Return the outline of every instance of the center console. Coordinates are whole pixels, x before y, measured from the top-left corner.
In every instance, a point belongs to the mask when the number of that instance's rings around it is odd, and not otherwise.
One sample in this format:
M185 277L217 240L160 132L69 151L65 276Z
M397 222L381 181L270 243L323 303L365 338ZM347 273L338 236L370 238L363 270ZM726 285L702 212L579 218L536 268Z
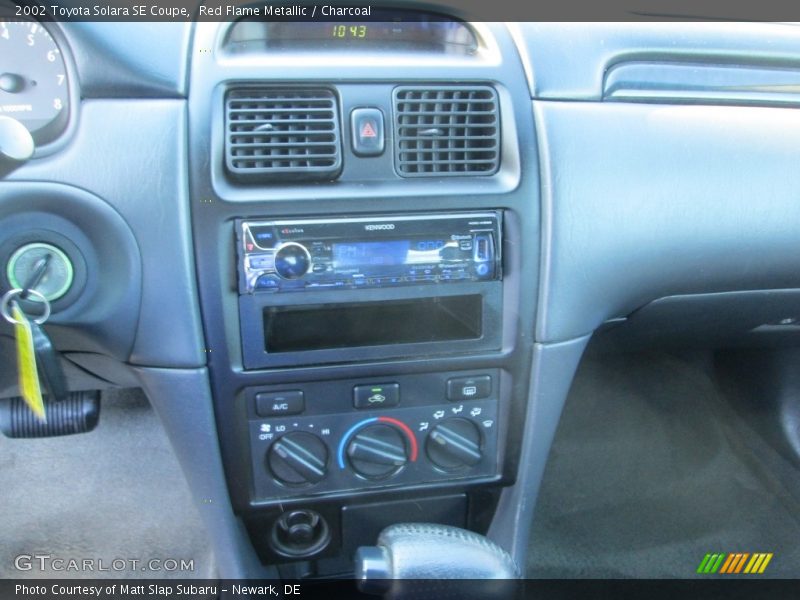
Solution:
M239 300L244 367L253 368L290 364L363 360L377 356L401 358L423 352L429 355L500 349L502 298L502 212L486 212L403 215L399 214L351 218L326 218L236 221ZM500 376L498 368L474 372L454 372L310 382L299 384L246 388L242 393L249 419L255 498L260 499L306 496L313 493L372 489L498 476L497 440Z
M524 72L507 29L460 23L458 32L469 31L470 47L435 42L424 50L377 40L362 52L355 41L335 48L277 44L274 26L198 23L195 46L211 49L193 60L189 112L195 252L218 434L232 503L262 564L291 569L294 576L347 572L357 546L374 544L380 530L394 523L421 521L485 532L493 521L500 490L514 482L518 468L530 373L538 275L538 185L532 115Z
M303 365L353 363L386 359L403 359L501 351L503 323L503 211L495 210L408 214L398 213L350 217L268 218L234 220L242 365L247 370ZM508 427L510 375L499 368L487 366L479 369L385 374L251 386L239 390L238 400L246 409L252 476L252 500L257 503L304 499L311 502L294 519L308 525L328 521L314 502L321 498L347 498L362 492L435 489L449 484L498 482L505 448L499 441ZM269 535L265 550L289 558L316 554L324 530L311 528L308 544L292 537L290 524L283 536ZM466 496L460 495L445 520L464 525ZM394 520L368 511L378 527Z

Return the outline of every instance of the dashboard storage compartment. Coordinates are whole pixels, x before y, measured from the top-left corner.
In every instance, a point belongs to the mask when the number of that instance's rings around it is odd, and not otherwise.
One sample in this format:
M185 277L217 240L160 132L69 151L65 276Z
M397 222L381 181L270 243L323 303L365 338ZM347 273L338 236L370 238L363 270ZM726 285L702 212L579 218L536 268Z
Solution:
M500 350L502 342L502 281L491 282L411 286L386 289L332 290L308 293L248 294L239 297L244 369L255 369L307 364L320 364L407 357L464 354Z
M269 307L264 309L264 334L267 353L353 347L479 339L482 333L481 295L474 295L437 297L364 303L321 305Z
M417 522L432 523L461 527L466 526L467 508L467 496L462 494L448 496L395 501L343 506L342 511L342 526L345 543L345 553L349 555L359 547L374 544L382 530L389 525L406 522L419 523Z

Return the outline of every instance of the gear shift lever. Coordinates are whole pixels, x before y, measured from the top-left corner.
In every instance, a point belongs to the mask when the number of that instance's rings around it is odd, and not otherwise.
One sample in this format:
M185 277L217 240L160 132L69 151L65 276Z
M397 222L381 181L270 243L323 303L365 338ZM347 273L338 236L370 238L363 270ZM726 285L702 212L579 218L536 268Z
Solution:
M355 558L356 576L360 591L371 594L384 594L392 598L413 598L441 597L443 580L470 580L461 584L454 581L447 591L453 592L452 586L458 587L458 598L507 598L513 595L519 572L513 560L504 550L481 535L454 527L421 523L394 524L381 532L376 546L358 548Z

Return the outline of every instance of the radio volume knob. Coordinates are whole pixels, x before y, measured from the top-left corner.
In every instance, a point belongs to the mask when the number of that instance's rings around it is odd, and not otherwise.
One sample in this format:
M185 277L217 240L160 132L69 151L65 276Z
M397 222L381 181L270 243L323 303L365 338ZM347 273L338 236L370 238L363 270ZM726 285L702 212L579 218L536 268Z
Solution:
M278 247L275 253L275 270L281 278L290 280L302 277L308 272L311 266L311 257L306 247L296 242L288 242Z

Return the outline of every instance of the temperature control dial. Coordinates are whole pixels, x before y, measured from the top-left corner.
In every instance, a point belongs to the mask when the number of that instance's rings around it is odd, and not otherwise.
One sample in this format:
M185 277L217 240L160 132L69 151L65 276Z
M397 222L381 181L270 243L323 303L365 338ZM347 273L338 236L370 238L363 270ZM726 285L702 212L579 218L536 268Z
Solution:
M408 451L404 437L400 431L391 425L377 424L366 427L359 431L349 442L346 452L352 467L358 474L370 479L381 479L391 476L401 469L408 460Z
M474 422L461 418L451 418L439 423L431 430L426 443L426 452L429 460L439 467L446 470L455 470L476 465L482 459L481 444L481 434Z
M302 277L309 271L311 264L311 258L309 252L305 246L294 242L289 242L282 245L276 250L275 257L275 270L281 278L290 280Z
M328 453L326 445L315 435L305 432L292 432L283 436L274 442L267 453L267 462L270 470L275 478L282 483L292 486L302 486L317 483L325 477L327 471Z

